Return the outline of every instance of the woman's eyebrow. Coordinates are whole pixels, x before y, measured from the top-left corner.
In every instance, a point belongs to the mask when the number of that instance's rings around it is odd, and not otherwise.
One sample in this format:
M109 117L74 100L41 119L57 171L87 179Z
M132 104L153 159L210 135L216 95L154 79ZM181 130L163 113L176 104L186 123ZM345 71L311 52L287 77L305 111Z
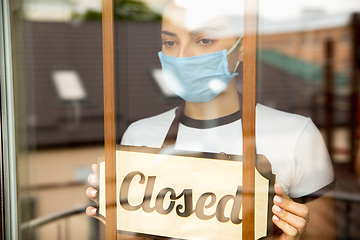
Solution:
M162 35L163 34L171 36L175 36L176 38L176 34L168 31L162 31Z
M203 27L198 29L197 29L193 31L191 31L191 34L194 35L204 32L212 31L216 31L217 32L221 30L215 27Z

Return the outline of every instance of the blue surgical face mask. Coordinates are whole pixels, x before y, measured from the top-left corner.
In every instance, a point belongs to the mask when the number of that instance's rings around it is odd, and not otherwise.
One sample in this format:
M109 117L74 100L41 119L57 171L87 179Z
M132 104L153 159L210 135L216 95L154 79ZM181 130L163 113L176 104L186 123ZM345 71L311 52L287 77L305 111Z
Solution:
M240 43L241 39L240 37L230 50L224 50L212 53L190 57L174 57L166 55L161 52L158 53L162 67L163 76L169 88L175 93L185 100L191 102L206 102L214 98L224 90L232 79L239 73L234 73L239 64L238 61L232 74L230 73L228 67L228 61L227 57L237 46Z

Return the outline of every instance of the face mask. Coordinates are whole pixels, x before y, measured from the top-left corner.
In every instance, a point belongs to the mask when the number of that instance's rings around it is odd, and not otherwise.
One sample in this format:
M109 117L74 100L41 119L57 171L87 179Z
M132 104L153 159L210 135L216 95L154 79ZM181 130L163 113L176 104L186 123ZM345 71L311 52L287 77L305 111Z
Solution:
M238 73L235 72L239 64L237 61L236 67L231 75L228 68L228 61L227 57L237 46L240 43L241 39L240 37L235 44L228 51L226 50L192 57L174 57L166 55L161 52L158 53L162 67L163 76L169 88L175 93L185 100L191 102L206 102L214 98L226 88L228 84Z

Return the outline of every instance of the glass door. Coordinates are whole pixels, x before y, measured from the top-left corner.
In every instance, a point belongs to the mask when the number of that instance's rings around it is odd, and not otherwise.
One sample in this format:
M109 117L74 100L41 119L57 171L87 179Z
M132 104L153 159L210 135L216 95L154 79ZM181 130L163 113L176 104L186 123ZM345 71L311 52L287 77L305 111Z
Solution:
M358 0L335 0L330 4L323 0L297 1L180 0L167 1L143 0L104 1L96 0L9 0L0 2L1 149L1 239L105 239L109 223L104 225L106 200L104 189L105 124L104 90L113 90L115 130L117 185L113 192L119 213L115 220L118 238L141 239L173 238L178 239L236 239L242 236L243 217L248 209L242 205L246 195L243 185L250 183L241 176L243 164L248 162L243 145L249 139L254 148L256 189L254 208L265 210L254 215L256 240L262 236L272 239L281 234L302 234L304 239L318 239L322 237L344 239L358 239L360 235L357 225L360 206L358 140L358 97L360 29ZM114 3L111 13L113 32L113 68L114 84L103 84L104 74L108 65L103 66L104 46L108 39L103 36L103 3ZM249 88L254 90L253 103L246 98ZM247 135L249 127L255 129L255 136ZM92 181L96 173L99 186ZM245 123L249 117L252 121L250 126Z

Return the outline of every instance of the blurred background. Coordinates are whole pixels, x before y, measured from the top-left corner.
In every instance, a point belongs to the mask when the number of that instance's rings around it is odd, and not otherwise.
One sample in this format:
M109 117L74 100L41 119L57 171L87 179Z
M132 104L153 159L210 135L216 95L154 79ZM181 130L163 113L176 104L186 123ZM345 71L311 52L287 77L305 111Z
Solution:
M14 80L12 92L2 92L2 100L6 94L14 99L13 106L8 99L8 107L14 111L17 161L14 166L18 176L16 187L10 188L17 193L19 207L18 212L21 239L103 239L105 227L84 214L84 209L90 202L86 197L87 177L91 170L91 166L104 156L102 54L101 0L12 0L2 2L3 39L6 43L6 24L10 22L12 70ZM307 0L259 0L258 21L257 102L278 109L311 117L322 132L333 160L337 183L336 191L338 239L360 239L360 166L360 159L357 155L358 144L360 43L360 0L346 0ZM157 55L161 48L160 30L161 26L161 11L166 0L115 0L115 47L117 144L129 124L142 118L155 115L178 105L181 100L165 91L158 73L160 66ZM6 181L7 174L5 169L2 173L2 182ZM6 58L7 44L1 49ZM4 142L2 156L6 156L6 147ZM239 86L240 91L242 74L240 67ZM3 117L2 124L3 132L6 126ZM6 210L1 215L6 216Z

